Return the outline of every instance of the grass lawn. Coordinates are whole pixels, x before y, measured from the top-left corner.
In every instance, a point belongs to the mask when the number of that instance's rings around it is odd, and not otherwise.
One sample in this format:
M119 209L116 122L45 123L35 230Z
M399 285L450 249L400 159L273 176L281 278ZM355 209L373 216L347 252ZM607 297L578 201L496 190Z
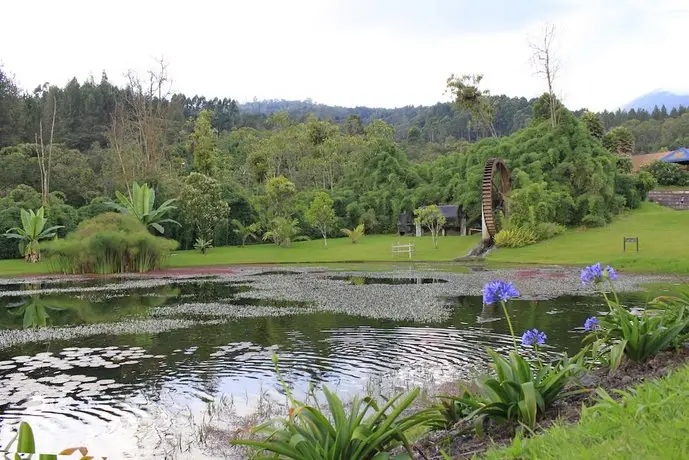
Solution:
M431 237L399 237L400 244L414 242L416 251L410 263L407 254L399 254L393 258L391 246L399 240L396 235L367 235L356 244L352 244L348 238L329 239L329 248L324 248L322 239L295 243L289 248L278 247L272 244L249 245L245 247L229 246L213 248L205 256L196 250L178 251L172 254L168 264L169 268L219 265L254 264L291 264L324 266L335 269L384 271L396 269L400 267L419 268L417 262L446 262L433 264L433 267L439 270L464 272L466 268L458 264L449 263L454 259L464 255L479 242L479 236L462 237L456 236L441 237L438 249L434 249ZM30 275L48 273L48 263L29 264L20 259L14 260L0 260L0 276Z
M328 262L332 263L351 262L408 262L408 256L404 254L392 255L391 246L399 240L396 235L367 235L354 245L348 238L331 239L328 243L329 247L325 248L322 240L316 240L293 243L291 248L278 247L271 244L252 245L245 247L230 246L215 248L204 256L197 251L179 251L170 258L170 267L182 267L212 265L285 263L293 264L302 263L319 263ZM438 250L434 248L430 237L399 237L400 244L415 242L415 253L412 260L418 262L448 262L457 257L463 256L479 242L479 236L466 237L449 236L440 238Z
M606 227L584 230L572 229L557 237L534 245L516 249L503 248L491 253L488 258L490 263L527 263L587 265L599 261L619 269L642 272L672 273L683 274L689 273L689 212L677 211L650 203L644 203L640 209L619 217ZM625 237L639 237L640 253L635 253L635 247L627 246L627 253L623 252L623 239Z
M689 367L684 367L666 378L643 383L633 392L624 396L620 402L603 402L595 409L585 410L579 423L574 425L556 425L546 430L544 434L528 439L516 439L509 448L490 450L485 457L489 459L520 458L556 459L689 459L689 444L687 436L689 432Z

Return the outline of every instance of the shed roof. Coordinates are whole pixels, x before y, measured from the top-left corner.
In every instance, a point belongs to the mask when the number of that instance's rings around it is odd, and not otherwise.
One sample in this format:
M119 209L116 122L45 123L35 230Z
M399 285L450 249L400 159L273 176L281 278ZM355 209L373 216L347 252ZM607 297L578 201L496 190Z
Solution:
M456 218L458 217L458 206L456 205L440 205L438 206L444 216L447 218L451 217Z

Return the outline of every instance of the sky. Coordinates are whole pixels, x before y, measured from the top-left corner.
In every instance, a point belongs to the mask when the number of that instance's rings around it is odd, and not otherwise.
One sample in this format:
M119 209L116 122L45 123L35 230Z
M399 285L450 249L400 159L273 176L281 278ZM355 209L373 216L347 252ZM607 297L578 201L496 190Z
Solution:
M0 36L0 64L13 75L21 87L30 90L46 81L61 86L75 76L80 82L92 75L97 81L104 70L112 82L123 85L128 69L143 74L161 58L166 59L173 92L210 97L230 97L242 102L258 99L311 99L316 102L344 106L399 107L409 105L427 105L450 100L444 85L450 74L483 73L483 87L493 94L533 97L545 92L546 83L535 74L529 43L539 38L546 22L556 26L555 52L561 66L554 90L569 108L614 109L649 91L660 89L689 94L689 61L684 50L689 19L689 0L239 0L182 2L174 0L62 1L10 0L3 2Z

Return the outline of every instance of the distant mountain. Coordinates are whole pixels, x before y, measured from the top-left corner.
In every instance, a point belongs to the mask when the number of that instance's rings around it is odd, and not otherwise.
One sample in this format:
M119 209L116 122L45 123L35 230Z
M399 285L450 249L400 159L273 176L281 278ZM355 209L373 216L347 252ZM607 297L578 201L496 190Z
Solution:
M680 106L689 106L689 95L682 95L676 94L666 91L654 91L639 97L627 104L624 108L625 110L636 109L644 109L650 112L654 109L655 106L661 107L664 105L669 112L672 108L677 108Z

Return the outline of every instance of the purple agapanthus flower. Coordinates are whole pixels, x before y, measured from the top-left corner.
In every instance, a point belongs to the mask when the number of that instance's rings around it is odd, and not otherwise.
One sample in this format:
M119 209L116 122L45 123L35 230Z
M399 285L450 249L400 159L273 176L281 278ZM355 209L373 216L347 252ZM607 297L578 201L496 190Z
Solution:
M584 324L584 329L587 331L592 332L600 330L600 325L599 320L595 317L591 317L587 318Z
M519 297L520 293L512 283L501 280L495 280L486 284L483 289L483 300L484 304L488 305L496 303L500 301L506 301L510 299Z
M581 282L585 285L589 285L594 284L599 282L603 279L604 275L603 270L600 263L595 264L590 266L585 267L581 272L580 276Z
M607 265L605 271L604 270L604 275L607 275L608 278L613 281L617 280L617 276L616 272L613 267L612 267L609 265Z
M547 339L547 335L543 332L539 331L535 328L530 330L525 331L522 337L522 346L530 346L543 345Z

